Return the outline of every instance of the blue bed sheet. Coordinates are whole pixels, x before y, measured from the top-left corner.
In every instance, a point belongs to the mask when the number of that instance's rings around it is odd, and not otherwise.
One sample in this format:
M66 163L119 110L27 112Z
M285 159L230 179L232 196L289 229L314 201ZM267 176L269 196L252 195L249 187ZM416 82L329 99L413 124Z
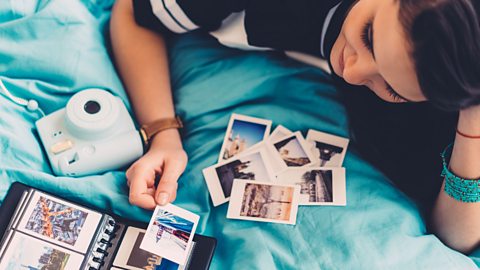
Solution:
M216 162L230 114L234 112L270 119L291 129L305 131L311 128L347 137L347 117L328 75L318 69L294 62L274 53L246 52L222 47L213 39L200 33L194 33L171 40L170 48L171 74L177 112L186 122L182 132L185 148L190 158L188 166L180 181L176 204L197 213L202 217L197 232L217 237L218 245L211 269L474 269L480 266L480 249L467 257L447 247L436 237L426 233L425 223L416 206L376 169L357 156L353 145L345 159L347 174L347 207L300 207L296 226L226 220L227 205L213 208L201 171ZM110 58L108 47L108 22L112 1L78 0L47 1L37 0L2 0L0 4L0 77L11 91L17 96L37 99L44 110L49 113L63 107L72 94L84 88L95 87L110 89L128 103L126 95ZM123 169L95 176L72 178L53 176L34 129L34 123L40 116L25 110L0 94L0 199L4 197L12 182L18 181L52 192L83 204L100 208L131 219L147 221L151 213L128 204L128 190Z

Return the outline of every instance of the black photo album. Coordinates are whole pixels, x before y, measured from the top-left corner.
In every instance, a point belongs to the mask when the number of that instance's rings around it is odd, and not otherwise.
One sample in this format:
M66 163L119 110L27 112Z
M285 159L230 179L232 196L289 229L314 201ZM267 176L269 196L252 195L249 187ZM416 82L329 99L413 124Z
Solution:
M122 270L138 269L143 270L204 270L209 268L217 241L211 237L194 234L192 243L187 251L188 256L185 265L181 265L139 248L146 233L147 223L143 223L131 221L82 206L17 182L12 184L5 198L0 207L0 269L51 269L68 270L72 269L101 270L105 269ZM183 242L186 233L178 228L170 227L169 231L178 244L185 246Z

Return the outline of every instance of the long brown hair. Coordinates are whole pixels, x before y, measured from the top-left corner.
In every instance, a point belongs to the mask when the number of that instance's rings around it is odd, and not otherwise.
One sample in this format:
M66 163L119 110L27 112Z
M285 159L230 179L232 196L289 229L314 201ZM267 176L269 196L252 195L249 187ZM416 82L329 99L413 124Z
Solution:
M477 0L398 0L400 6L399 19L410 39L412 54L415 63L416 73L424 95L436 106L445 110L459 110L474 105L480 104L480 30Z

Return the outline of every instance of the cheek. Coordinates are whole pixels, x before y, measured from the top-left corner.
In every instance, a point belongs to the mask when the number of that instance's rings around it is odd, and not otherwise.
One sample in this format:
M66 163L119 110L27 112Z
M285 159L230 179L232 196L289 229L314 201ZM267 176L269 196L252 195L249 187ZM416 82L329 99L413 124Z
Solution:
M339 64L339 59L340 55L345 43L345 40L343 36L343 33L340 33L339 36L335 42L331 51L330 56L330 62L333 68L333 72L338 75L340 76L341 74Z

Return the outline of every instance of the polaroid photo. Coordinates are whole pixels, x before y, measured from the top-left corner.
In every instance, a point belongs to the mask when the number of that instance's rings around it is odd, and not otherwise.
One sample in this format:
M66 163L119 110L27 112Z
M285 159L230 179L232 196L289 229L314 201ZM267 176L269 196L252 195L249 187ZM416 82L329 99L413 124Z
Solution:
M265 182L238 180L236 179L233 185L231 198L226 218L235 219L288 224L295 225L299 204L300 186L294 185L277 184Z
M277 174L286 169L292 167L302 167L314 165L315 160L316 160L310 149L310 145L304 139L300 132L296 132L280 139L267 144L270 154L269 156L272 160L272 166L274 170Z
M83 261L84 257L81 255L72 251L54 245L24 234L17 232L13 236L9 245L0 262L0 269L41 269L78 270Z
M37 191L33 195L17 227L18 230L30 235L79 252L85 254L100 222L102 215L98 213L45 194Z
M254 149L236 157L234 157L222 163L214 165L203 170L203 174L214 206L217 206L226 202L229 200L234 179L273 181L275 176L272 168L267 160L267 150L260 147L256 147Z
M146 230L138 228L132 227L128 227L114 261L113 265L119 267L130 270L136 270L153 269L162 263L162 257L139 248L144 237Z
M164 206L157 206L148 227L144 237L140 245L140 248L176 263L180 265L185 265L189 257L189 254L196 228L199 220L199 216L186 210L171 204Z
M169 261L157 255L139 248L147 230L134 227L128 227L126 232L122 240L120 247L117 252L113 265L122 269L131 270L135 270L154 269L159 268L163 270L181 270L185 268L185 266L176 264L176 263ZM194 241L191 247L193 249L195 243ZM191 249L189 252L189 257L191 254Z
M238 114L232 114L229 122L220 153L218 161L219 163L225 160L227 160L239 154L254 145L266 139L270 133L272 122L271 120L262 119Z
M268 138L269 141L276 141L284 137L293 133L292 131L281 125L278 125Z
M276 183L289 184L300 185L300 205L321 205L342 206L346 206L346 187L345 168L340 168L311 167L307 168L289 168L277 176Z
M307 142L311 145L310 150L314 153L316 162L316 166L325 167L341 167L343 163L349 142L349 139L343 137L337 136L314 130L310 129L307 134Z

